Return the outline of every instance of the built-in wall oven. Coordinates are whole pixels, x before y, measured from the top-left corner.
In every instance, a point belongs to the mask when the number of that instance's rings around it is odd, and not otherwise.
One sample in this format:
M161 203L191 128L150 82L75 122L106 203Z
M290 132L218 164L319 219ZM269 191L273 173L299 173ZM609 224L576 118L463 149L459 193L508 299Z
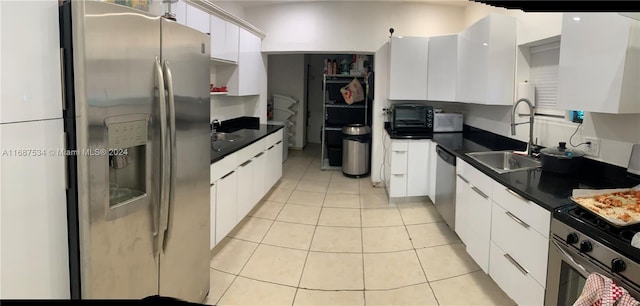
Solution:
M579 207L569 206L554 210L554 217L551 222L551 233L549 250L545 306L572 306L581 294L587 278L592 273L597 273L610 278L618 285L626 289L635 299L640 300L640 250L631 245L631 239L640 230L638 226L627 228L617 228L608 224L589 212Z

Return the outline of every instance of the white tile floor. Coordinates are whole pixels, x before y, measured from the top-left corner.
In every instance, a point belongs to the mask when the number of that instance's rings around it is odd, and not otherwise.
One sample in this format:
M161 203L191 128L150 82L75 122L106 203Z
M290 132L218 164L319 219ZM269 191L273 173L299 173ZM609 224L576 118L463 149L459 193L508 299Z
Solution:
M207 304L223 305L515 305L473 261L467 254L457 235L447 227L431 203L409 203L393 204L388 202L384 189L372 187L371 178L356 179L346 178L338 171L320 171L319 146L310 145L303 151L290 151L288 159L284 165L282 179L238 227L217 247L210 265L211 287Z

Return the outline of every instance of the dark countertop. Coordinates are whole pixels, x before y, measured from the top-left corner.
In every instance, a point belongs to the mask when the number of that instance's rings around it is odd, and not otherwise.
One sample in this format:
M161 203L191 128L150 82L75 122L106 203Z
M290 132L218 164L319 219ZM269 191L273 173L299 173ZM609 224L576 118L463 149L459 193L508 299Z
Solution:
M211 156L211 162L212 164L222 159L226 156L236 152L241 149L246 147L255 142L283 128L283 125L257 124L251 124L246 126L223 129L218 129L218 131L222 131L231 134L241 136L240 138L231 142L213 141L210 148ZM212 148L221 148L221 150L217 151Z
M550 211L558 207L572 203L569 199L573 189L580 188L598 189L611 188L623 188L630 187L640 184L640 178L626 173L626 168L616 166L585 158L584 164L580 171L571 175L560 175L543 172L540 168L529 170L524 170L500 174L483 165L465 154L471 152L510 150L525 151L526 143L472 127L466 126L463 133L434 133L432 139L443 148L478 169L485 174L527 199Z
M393 139L432 139L433 137L433 133L421 133L407 132L403 132L393 131L388 123L385 123L385 129L392 140Z

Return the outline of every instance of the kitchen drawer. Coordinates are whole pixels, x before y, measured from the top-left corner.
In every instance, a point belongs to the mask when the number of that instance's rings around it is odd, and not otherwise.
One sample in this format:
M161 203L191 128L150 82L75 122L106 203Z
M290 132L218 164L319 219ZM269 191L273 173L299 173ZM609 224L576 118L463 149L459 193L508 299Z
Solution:
M406 197L407 185L407 175L405 174L391 174L390 179L389 193L389 197Z
M463 162L463 169L461 175L472 185L479 189L483 193L490 198L492 198L492 185L494 180L489 177L476 168L465 162Z
M407 166L408 152L406 151L392 151L390 156L391 156L390 164L391 166L391 173L389 173L393 175L398 174L406 174L407 172Z
M267 136L264 150L265 149L273 145L279 141L281 141L283 138L283 129L280 129L280 130Z
M499 287L520 306L535 306L544 305L544 299L545 289L539 284L538 284L530 274L526 274L521 271L504 255L507 253L502 251L496 244L492 242L490 248L490 270L489 274Z
M261 152L263 152L266 148L266 142L264 138L263 138L236 152L231 155L237 155L238 166L243 163L251 159L256 155Z
M551 214L549 211L534 203L521 197L521 196L510 190L506 186L494 181L493 184L492 199L499 205L506 210L507 210L533 228L546 238L549 238Z
M409 144L407 140L392 140L391 143L391 148L390 148L392 152L399 151L408 151Z
M222 177L230 172L235 170L239 164L238 161L238 155L234 153L226 156L220 160L210 165L210 183L213 183Z
M531 227L527 227L520 223L512 217L509 216L509 212L505 210L494 202L492 210L491 240L520 264L524 268L529 271L529 275L533 277L543 288L546 287L546 279L549 241L539 233Z

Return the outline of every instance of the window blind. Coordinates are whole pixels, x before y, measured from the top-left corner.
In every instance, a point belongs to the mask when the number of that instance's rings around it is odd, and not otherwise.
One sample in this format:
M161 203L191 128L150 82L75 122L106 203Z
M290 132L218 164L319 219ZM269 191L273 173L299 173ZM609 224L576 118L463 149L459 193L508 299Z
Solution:
M565 112L556 108L557 104L558 72L559 63L560 41L532 47L529 50L531 55L530 64L530 81L535 85L536 113L539 114L551 115L564 117Z

